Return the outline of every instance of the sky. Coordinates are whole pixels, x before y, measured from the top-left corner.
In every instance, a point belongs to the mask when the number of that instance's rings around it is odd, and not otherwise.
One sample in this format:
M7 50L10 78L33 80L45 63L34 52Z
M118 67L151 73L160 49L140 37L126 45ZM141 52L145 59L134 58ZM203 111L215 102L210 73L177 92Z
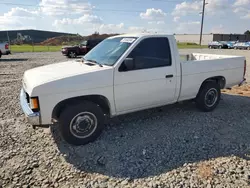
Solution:
M202 0L146 0L56 0L0 0L0 30L29 29L33 29L54 31L72 33L77 33L83 35L93 34L96 31L100 33L117 33L152 32L172 34L199 34L201 25ZM250 0L206 0L203 33L243 33L250 28Z

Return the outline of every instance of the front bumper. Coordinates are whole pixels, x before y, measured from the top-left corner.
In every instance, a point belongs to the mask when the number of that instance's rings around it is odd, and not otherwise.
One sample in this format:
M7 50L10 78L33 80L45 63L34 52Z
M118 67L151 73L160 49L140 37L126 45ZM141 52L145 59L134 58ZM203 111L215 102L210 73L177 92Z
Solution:
M30 107L27 101L26 96L26 95L23 89L21 89L20 96L20 101L21 107L25 115L28 122L33 125L39 125L41 124L40 117L40 113L38 112L33 112Z
M68 53L68 51L66 50L61 50L61 52L63 55L67 55Z

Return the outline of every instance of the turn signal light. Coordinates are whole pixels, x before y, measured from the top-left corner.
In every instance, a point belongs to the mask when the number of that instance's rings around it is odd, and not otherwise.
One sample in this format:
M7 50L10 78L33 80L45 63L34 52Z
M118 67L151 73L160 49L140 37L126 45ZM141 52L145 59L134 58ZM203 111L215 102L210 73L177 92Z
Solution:
M38 97L34 97L30 98L30 106L32 110L40 109L39 108L39 104Z

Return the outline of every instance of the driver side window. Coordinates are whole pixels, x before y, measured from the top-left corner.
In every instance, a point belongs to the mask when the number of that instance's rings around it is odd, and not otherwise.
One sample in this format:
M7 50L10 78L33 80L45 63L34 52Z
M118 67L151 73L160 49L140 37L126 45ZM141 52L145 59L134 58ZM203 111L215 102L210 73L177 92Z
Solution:
M150 68L154 68L166 66L171 66L171 52L168 39L165 37L159 37L155 38L150 38L142 40L133 50L127 57L128 58L132 58L134 63L134 67L133 70L146 69ZM123 63L120 68L122 69L125 68L126 70L126 67Z

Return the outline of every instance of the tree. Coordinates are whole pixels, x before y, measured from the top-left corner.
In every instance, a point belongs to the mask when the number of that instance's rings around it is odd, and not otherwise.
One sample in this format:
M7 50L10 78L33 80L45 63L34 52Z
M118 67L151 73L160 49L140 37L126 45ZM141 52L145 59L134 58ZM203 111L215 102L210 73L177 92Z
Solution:
M250 35L250 30L248 30L243 33L246 35Z

